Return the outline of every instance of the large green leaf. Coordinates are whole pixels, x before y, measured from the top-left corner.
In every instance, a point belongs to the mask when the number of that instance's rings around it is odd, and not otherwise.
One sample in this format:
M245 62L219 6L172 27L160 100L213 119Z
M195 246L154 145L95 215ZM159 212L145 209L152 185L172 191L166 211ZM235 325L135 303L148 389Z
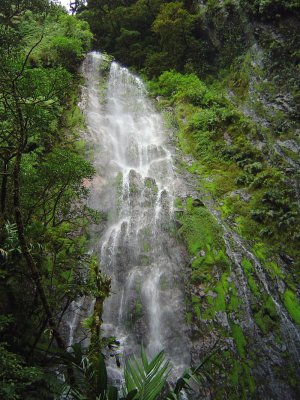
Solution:
M92 381L93 385L93 388L98 395L100 394L104 394L107 388L107 372L105 363L103 355L99 353L96 358L93 359L91 366L91 372L90 377Z
M138 392L137 389L133 389L135 390L129 392L126 397L123 397L119 400L133 400Z
M169 362L165 360L164 352L162 350L149 364L145 351L143 347L141 349L141 361L134 357L126 363L124 374L125 376L126 393L129 393L136 389L136 393L132 399L139 400L156 400L164 387L168 376L170 372Z
M118 389L116 387L112 386L108 386L107 393L106 392L107 400L118 400Z

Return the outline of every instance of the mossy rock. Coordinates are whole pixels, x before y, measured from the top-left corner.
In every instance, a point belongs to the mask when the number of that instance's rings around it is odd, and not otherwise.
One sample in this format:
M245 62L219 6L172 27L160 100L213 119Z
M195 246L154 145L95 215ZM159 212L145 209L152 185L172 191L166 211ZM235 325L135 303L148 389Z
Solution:
M292 290L288 289L286 289L283 295L283 301L286 309L291 317L296 323L300 325L300 305L299 300L296 296L296 295Z

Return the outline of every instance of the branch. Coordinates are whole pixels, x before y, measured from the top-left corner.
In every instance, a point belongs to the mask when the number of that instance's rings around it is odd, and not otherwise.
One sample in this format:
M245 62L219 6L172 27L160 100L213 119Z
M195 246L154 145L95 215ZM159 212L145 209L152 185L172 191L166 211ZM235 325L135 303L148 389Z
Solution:
M32 47L27 54L23 63L21 70L13 80L13 82L14 82L20 78L20 77L23 73L26 66L28 60L31 54L36 47L42 42L44 35L45 26L43 26L43 28L42 33L40 38Z

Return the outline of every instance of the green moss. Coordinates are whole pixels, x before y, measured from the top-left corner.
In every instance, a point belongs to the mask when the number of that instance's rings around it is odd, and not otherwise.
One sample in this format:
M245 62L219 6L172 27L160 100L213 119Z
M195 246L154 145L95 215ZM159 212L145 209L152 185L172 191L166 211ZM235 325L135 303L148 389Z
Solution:
M200 319L201 315L201 310L200 303L201 303L200 299L196 296L193 295L191 301L192 299L192 304L194 312L197 318Z
M140 298L137 298L135 302L131 312L127 321L126 320L126 325L128 329L132 329L136 323L143 315L143 307Z
M251 261L247 259L243 259L241 263L244 270L244 271L248 271L246 272L251 273L253 271L253 267Z
M149 243L145 241L144 241L142 245L143 249L143 251L147 253L148 252L151 250L151 247Z
M239 307L240 303L239 297L238 296L237 291L233 283L232 285L231 283L230 288L230 297L229 306L229 310L233 311L237 311Z
M152 193L156 193L158 192L158 188L156 183L153 179L149 178L145 178L144 183L146 188L147 188L154 192Z
M187 312L186 315L186 321L188 325L191 325L193 317L192 313L191 312Z
M122 200L123 184L123 176L121 172L119 172L115 177L114 184L116 192L117 200L117 204L118 208L120 208Z
M285 307L292 318L297 324L300 324L300 304L298 299L295 294L295 293L288 289L284 292L283 296L283 300Z
M183 205L182 198L177 197L177 198L174 199L174 207L178 209L182 209L183 207Z
M131 194L135 194L139 193L139 188L135 185L132 183L130 183L129 188L130 195Z
M251 373L250 369L248 365L244 365L244 371L245 375L247 378L248 383L247 385L251 394L253 394L255 392L256 388L255 381Z
M228 70L224 70L219 80L213 79L210 85L206 82L201 84L203 92L194 102L187 93L194 93L193 88L181 87L183 80L187 85L192 83L191 76L169 72L164 74L159 84L160 94L165 95L170 92L176 129L178 129L178 140L180 148L194 156L195 162L186 168L191 172L199 175L201 187L206 189L215 199L224 218L229 218L237 224L233 226L246 240L256 240L255 254L262 263L268 262L270 256L283 250L293 258L297 256L297 233L288 235L288 231L300 221L294 208L295 196L290 192L283 161L272 160L272 167L265 160L262 154L266 149L258 148L253 142L267 142L266 146L273 146L275 134L284 122L281 135L292 135L286 123L288 119L284 111L266 110L259 98L267 95L274 100L278 92L278 85L266 77L264 69L259 62L253 62L259 56L250 49L243 57L239 58ZM263 127L250 117L244 115L239 106L254 109L270 122L270 128ZM249 78L252 82L253 76L258 78L254 81L258 95L251 93L251 100L248 96ZM230 195L238 188L242 188L249 195L249 202L237 195ZM253 293L257 293L255 277L248 276L249 284ZM235 102L230 101L224 93L230 87ZM270 266L269 273L281 278L279 270ZM197 252L198 244L194 243L192 252ZM271 201L268 192L276 192ZM279 166L274 166L275 161Z
M246 349L245 348L247 344L242 328L239 326L241 325L233 324L231 326L232 335L234 339L236 344L237 350L239 354L242 358L245 358L246 353Z
M135 304L135 309L134 314L136 319L137 319L141 318L143 314L143 310L142 303L139 301L138 300Z
M233 386L238 386L240 376L242 372L242 364L239 362L233 360L233 365L231 369L231 372L229 377Z
M275 319L279 318L278 317L275 304L271 296L268 296L267 300L265 304L265 308L268 313L269 314L271 318Z
M229 365L228 367L229 373L228 372L229 381L231 385L234 389L234 393L231 394L229 398L231 399L238 400L242 399L246 400L252 397L256 390L255 380L251 372L252 362L248 360L238 360L234 355L229 352L225 352L224 356L226 360Z
M267 262L265 265L267 270L268 270L272 278L278 277L278 278L282 279L286 276L284 274L278 265L274 262Z
M186 201L186 209L180 218L182 225L178 232L182 235L187 245L190 254L196 256L200 250L205 249L205 255L198 260L199 264L203 264L206 263L211 264L215 261L220 264L228 262L228 260L224 250L225 246L222 237L222 231L214 217L210 213L208 210L202 207L193 207L193 198L188 198Z
M151 264L151 261L150 257L146 255L142 255L140 258L140 261L141 265L146 266Z
M279 328L279 319L274 302L271 297L272 296L266 296L264 303L262 305L255 307L260 309L258 311L254 313L254 318L256 323L263 333L266 334Z
M257 298L260 294L260 291L258 286L254 278L254 272L255 272L252 264L250 260L244 259L243 259L241 263L242 266L246 276L251 291Z
M161 277L159 283L160 289L162 290L166 290L170 288L170 285L168 281L164 275L162 276Z
M225 312L227 308L226 306L226 302L225 298L228 292L229 285L228 280L227 281L228 275L224 273L221 278L221 279L216 286L214 290L217 294L217 296L215 302L215 310L218 311L223 311Z
M122 172L118 172L118 173L115 177L115 186L118 188L122 187L123 183L123 176Z
M260 242L254 244L253 249L256 256L259 260L263 262L267 260L268 254L269 250L268 252L267 246L264 243Z
M272 324L272 322L269 316L265 316L263 313L263 311L260 311L254 315L254 319L257 325L264 334L266 334L271 330L270 327Z

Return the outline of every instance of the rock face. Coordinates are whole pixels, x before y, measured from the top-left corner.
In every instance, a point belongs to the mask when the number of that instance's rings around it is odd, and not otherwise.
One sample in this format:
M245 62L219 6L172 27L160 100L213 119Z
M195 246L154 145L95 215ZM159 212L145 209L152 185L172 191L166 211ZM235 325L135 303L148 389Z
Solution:
M238 141L233 134L226 131L214 132L218 148L230 155L238 148L245 153L239 158L233 155L232 160L243 170L244 176L235 182L242 188L237 189L234 185L227 184L226 177L230 180L230 172L223 170L218 163L215 171L201 170L201 155L199 160L200 193L189 192L191 198L200 197L223 230L222 235L231 267L224 267L210 254L219 250L215 239L210 241L204 253L194 251L194 244L186 234L186 240L192 254L190 265L193 279L191 287L192 353L193 361L197 364L217 339L228 350L225 357L219 356L218 360L227 370L226 377L216 366L213 371L215 382L220 382L215 394L216 398L295 399L299 396L299 384L300 368L299 362L300 340L299 321L287 303L288 293L293 292L294 306L299 314L299 272L299 252L296 248L297 226L299 222L299 95L298 88L300 77L293 59L294 50L299 47L299 27L293 15L277 16L275 21L265 16L257 19L254 24L255 34L246 47L246 55L239 58L240 66L234 63L231 67L233 72L225 81L228 86L227 93L228 98L256 130L243 129ZM277 189L278 195L287 205L285 213L274 206ZM280 219L287 222L286 228L281 227L276 234L268 230L272 224L277 224ZM254 220L259 222L261 231L249 235L250 227ZM274 178L259 180L270 170L274 170ZM179 219L180 229L185 232L184 211ZM196 215L197 211L187 204L186 215ZM259 212L266 212L271 217L260 219ZM288 226L288 211L295 217ZM252 217L245 217L252 205ZM191 216L185 226L191 226ZM187 168L194 164L189 161ZM281 58L284 50L286 58ZM293 211L287 209L292 204ZM196 209L198 204L191 204ZM282 235L289 231L289 236ZM252 29L248 20L248 27ZM197 164L197 152L195 158Z
M193 280L193 276L187 291L192 292L191 317L192 362L196 365L215 349L216 342L219 350L216 361L218 365L222 364L224 369L218 369L214 364L212 372L215 380L224 388L224 392L232 393L239 392L243 386L247 389L247 398L272 399L286 398L291 400L297 398L297 385L289 382L288 373L296 377L299 372L299 365L298 361L300 345L299 327L294 323L283 304L281 295L286 290L286 284L283 276L270 278L268 272L265 267L251 250L248 243L236 233L232 227L224 223L214 201L202 192L205 197L205 206L216 219L215 223L222 227L219 240L223 240L230 265L226 273L216 259L214 266L209 265L209 273L203 272L202 277ZM199 250L190 262L190 268L195 270L198 263L202 263L203 270L207 268L208 258L211 254L212 249L205 250ZM249 380L237 385L229 380L232 373ZM191 203L195 211L188 206L188 216L197 211L197 201L194 206L194 193L190 192ZM185 212L180 217L181 229L185 229ZM213 251L217 250L216 242L212 242ZM220 392L220 388L213 386L212 391ZM207 398L205 390L198 395ZM239 372L241 367L246 369L244 373ZM233 393L230 398L238 398L239 394L235 397ZM187 193L186 201L190 198Z
M102 268L113 277L112 297L107 301L104 319L104 334L117 336L125 355L136 350L142 340L151 354L164 347L177 367L189 364L197 365L218 345L219 350L208 367L214 382L209 388L215 398L244 399L297 399L298 387L300 334L292 308L298 306L296 295L297 279L291 271L297 261L295 255L289 255L282 243L268 255L264 244L278 239L265 229L278 223L286 227L284 219L289 218L292 225L296 217L283 197L287 192L291 199L299 198L299 185L295 172L299 166L299 141L295 113L297 109L295 98L287 93L287 86L272 71L269 42L272 38L282 44L282 38L271 26L260 21L241 71L235 71L238 77L226 93L242 116L251 120L256 128L242 120L243 134L236 140L239 132L230 125L231 130L220 135L222 151L235 160L234 168L228 168L228 181L236 171L243 172L231 188L227 181L227 171L220 171L219 164L215 174L201 176L201 185L189 172L182 172L180 179L175 175L171 154L162 137L163 126L160 119L146 99L142 82L114 63L111 68L109 81L102 108L98 100L97 81L97 63L101 63L101 56L93 54L84 65L88 83L85 98L89 130L89 139L95 149L95 166L100 178L94 181L90 205L101 210L108 216L105 228L95 228L93 251L100 253ZM259 233L249 237L254 219L266 222ZM174 237L174 230L184 239L190 256ZM286 178L287 191L283 193L275 185ZM110 370L115 379L120 379L120 374L112 362ZM207 387L194 398L210 398ZM196 160L190 157L185 163L191 171ZM254 203L253 217L244 217ZM181 123L187 128L189 121L181 116ZM175 195L179 197L180 203L173 209ZM212 38L217 46L222 45L218 36ZM186 160L178 152L179 164ZM278 26L281 33L285 28ZM269 44L264 47L263 39Z

